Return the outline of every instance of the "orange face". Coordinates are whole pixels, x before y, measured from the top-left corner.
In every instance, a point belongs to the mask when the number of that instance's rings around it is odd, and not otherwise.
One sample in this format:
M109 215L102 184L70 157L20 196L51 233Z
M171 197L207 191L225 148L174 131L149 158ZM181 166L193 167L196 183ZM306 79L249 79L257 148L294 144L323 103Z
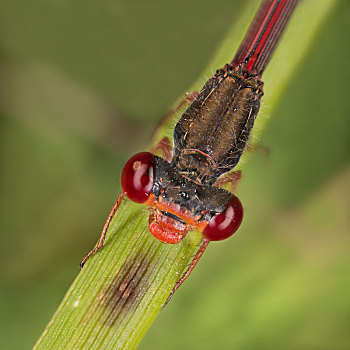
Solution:
M190 230L196 229L202 231L208 222L203 220L199 222L200 216L194 217L189 210L175 203L169 201L165 201L161 195L159 198L152 194L145 204L151 206L152 210L149 219L149 228L151 233L159 240L165 243L175 244L182 240Z

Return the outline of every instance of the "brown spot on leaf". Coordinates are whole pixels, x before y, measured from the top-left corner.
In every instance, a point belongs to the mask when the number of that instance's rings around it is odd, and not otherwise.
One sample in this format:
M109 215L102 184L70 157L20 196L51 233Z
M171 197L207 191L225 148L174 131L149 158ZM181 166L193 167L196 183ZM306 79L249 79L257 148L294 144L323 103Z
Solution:
M105 308L105 315L101 321L105 322L111 325L118 326L123 319L130 311L135 309L146 292L149 285L149 278L153 268L152 257L149 252L140 250L136 255L127 259L121 269L117 273L113 280L100 295L98 299L99 306Z

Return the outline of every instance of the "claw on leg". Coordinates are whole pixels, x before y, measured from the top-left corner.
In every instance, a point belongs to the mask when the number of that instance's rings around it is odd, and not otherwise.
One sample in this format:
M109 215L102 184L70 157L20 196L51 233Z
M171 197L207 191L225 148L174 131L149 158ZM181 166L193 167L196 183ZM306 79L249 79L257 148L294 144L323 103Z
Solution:
M163 137L154 147L152 147L151 151L152 153L156 153L159 150L163 151L162 152L163 158L169 162L171 161L172 157L172 146L169 139L167 137Z
M209 240L205 239L203 239L203 241L201 245L192 260L189 266L186 271L180 279L175 285L172 291L165 302L162 308L164 308L170 300L176 291L189 276L202 256L206 249L209 243Z
M153 137L155 133L156 133L158 129L168 122L170 118L186 104L186 103L191 104L192 104L195 99L198 95L199 94L197 91L193 91L195 92L188 93L187 92L185 96L181 101L176 107L172 109L166 114L160 120L154 130L152 134Z
M234 171L229 173L227 173L220 177L214 184L215 186L220 187L226 184L231 183L229 191L232 193L234 193L237 186L240 180L241 176L241 172L239 169L238 171Z
M246 149L248 151L256 151L260 153L267 158L269 157L270 153L270 149L260 144L256 144L252 145L248 143L247 142Z
M107 231L109 227L110 223L118 209L124 197L125 193L121 192L117 198L110 212L104 225L98 241L96 247L91 250L84 258L81 262L80 264L80 268L83 268L84 265L89 258L96 252L103 247L103 245Z

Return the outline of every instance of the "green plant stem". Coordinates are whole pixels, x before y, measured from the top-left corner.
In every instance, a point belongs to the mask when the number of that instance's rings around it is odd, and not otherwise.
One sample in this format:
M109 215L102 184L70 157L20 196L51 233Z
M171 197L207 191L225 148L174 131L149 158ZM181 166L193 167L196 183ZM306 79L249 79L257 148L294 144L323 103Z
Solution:
M172 289L196 251L201 239L199 232L191 232L183 241L175 245L163 244L156 240L148 231L148 210L143 206L124 200L117 214L112 221L108 231L104 247L89 260L70 288L56 312L36 344L34 349L133 349L137 346L157 315ZM265 94L262 103L268 106L270 115L286 83L303 59L327 15L337 0L325 0L321 2L314 0L301 3L292 18L278 48L263 77ZM202 76L189 91L198 91L213 71L231 60L259 4L247 4L245 11L229 33L222 46ZM172 114L167 122L155 134L152 144L156 143L161 137L167 136L171 139L174 124L186 107ZM254 137L260 132L267 119L258 117L254 129Z

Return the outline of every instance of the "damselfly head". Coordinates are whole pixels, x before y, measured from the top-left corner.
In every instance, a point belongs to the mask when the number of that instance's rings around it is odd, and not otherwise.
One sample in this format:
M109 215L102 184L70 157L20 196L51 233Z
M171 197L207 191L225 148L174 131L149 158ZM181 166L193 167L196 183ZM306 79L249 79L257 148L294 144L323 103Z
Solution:
M149 230L156 238L165 243L177 243L183 239L189 231L195 229L202 233L207 240L216 241L226 239L235 233L241 224L243 216L243 208L239 199L231 193L221 188L210 185L201 185L181 175L177 169L163 159L148 152L142 152L131 157L123 168L121 180L123 190L128 198L137 203L143 203L152 207L149 222Z

